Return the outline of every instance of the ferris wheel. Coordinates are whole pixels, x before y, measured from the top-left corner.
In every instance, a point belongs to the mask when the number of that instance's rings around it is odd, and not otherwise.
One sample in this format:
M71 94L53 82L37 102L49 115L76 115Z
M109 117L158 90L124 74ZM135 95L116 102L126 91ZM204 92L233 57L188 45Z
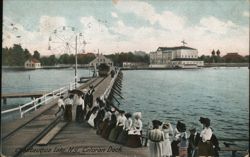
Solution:
M49 37L49 42L48 51L49 49L52 53L53 54L66 54L64 53L70 54L74 54L76 51L77 48L77 53L84 53L85 51L85 47L87 43L84 38L83 33L77 33L75 27L67 26L61 26L63 27L59 27L52 32Z

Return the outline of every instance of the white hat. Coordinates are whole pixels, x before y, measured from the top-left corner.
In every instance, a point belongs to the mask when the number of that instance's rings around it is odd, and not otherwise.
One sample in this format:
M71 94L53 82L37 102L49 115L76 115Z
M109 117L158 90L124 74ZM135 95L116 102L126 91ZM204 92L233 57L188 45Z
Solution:
M140 120L142 115L141 112L136 112L134 113L133 114L134 117L138 117Z

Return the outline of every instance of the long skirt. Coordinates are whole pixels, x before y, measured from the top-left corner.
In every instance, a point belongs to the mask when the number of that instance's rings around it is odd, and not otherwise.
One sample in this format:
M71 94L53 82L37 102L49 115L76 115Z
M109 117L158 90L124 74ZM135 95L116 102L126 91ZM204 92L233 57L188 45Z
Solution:
M118 137L116 142L120 144L126 145L125 144L127 143L128 135L128 131L124 130L123 130Z
M188 154L187 147L180 147L179 150L179 157L188 157Z
M174 156L178 156L179 154L179 146L178 148L179 141L173 141L171 144L172 152L173 157Z
M104 131L103 129L102 137L106 139L108 139L109 136L111 131L114 127L113 125L108 125L108 126Z
M76 116L75 121L78 122L82 122L84 117L84 111L82 109L82 105L77 105L76 112Z
M109 122L107 121L105 121L99 125L100 127L100 133L103 138L104 136L105 130L107 129L108 125Z
M209 141L205 141L207 142L199 142L198 145L198 152L199 156L213 156L214 154L212 143Z
M117 126L111 130L110 134L108 139L113 142L115 142L121 132L122 132L123 126Z
M154 142L150 141L149 143L150 157L162 157L162 143L160 142Z
M171 141L169 139L165 139L162 143L162 155L165 156L172 156L172 154Z
M96 134L100 135L103 129L103 127L105 123L106 122L100 121L98 125L97 124L97 129Z
M65 105L64 119L66 121L72 121L72 105L67 105L69 104Z
M88 121L92 113L90 109L87 113L85 120Z
M128 135L128 139L126 145L126 146L134 148L141 147L142 147L141 139L141 135Z

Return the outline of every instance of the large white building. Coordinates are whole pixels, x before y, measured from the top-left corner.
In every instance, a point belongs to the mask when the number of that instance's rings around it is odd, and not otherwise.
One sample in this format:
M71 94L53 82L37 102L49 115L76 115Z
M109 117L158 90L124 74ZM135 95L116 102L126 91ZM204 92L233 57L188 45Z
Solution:
M198 53L197 49L185 46L180 46L176 47L159 47L156 52L151 52L150 55L150 67L157 68L173 68L177 67L182 68L194 68L199 67L204 65L204 62L198 59Z

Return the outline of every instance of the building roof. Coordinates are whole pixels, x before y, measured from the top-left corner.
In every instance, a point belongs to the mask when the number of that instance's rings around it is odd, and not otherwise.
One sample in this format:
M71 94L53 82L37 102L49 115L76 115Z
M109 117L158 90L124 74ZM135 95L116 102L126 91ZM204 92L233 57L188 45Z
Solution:
M190 47L184 46L178 46L176 47L158 47L157 51L158 50L166 51L169 50L176 50L183 49L194 50L198 50Z
M242 59L244 57L242 56L237 53L227 53L224 57L223 55L223 59L225 59L227 61L238 61Z
M40 63L40 61L38 61L38 60L34 58L31 58L27 60L33 63Z
M170 61L203 61L197 58L175 58L172 60Z

